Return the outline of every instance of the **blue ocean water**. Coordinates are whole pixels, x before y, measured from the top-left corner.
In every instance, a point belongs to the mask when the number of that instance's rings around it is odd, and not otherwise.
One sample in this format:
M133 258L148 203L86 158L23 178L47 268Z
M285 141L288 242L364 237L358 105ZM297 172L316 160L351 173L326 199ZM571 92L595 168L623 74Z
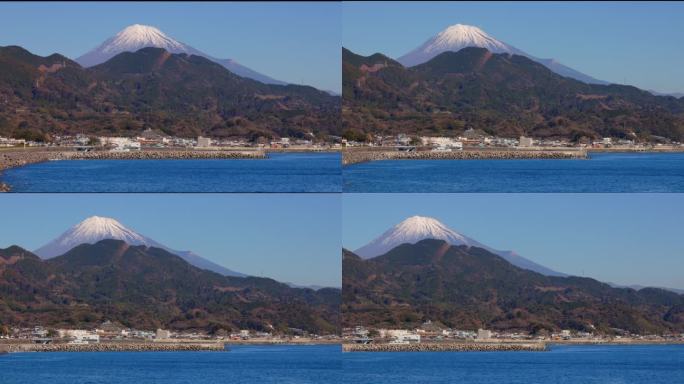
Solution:
M341 166L341 155L337 153L271 153L268 159L241 159L237 160L207 159L179 160L76 160L44 162L6 170L0 177L0 181L9 184L14 192L341 192L342 187Z
M136 352L46 353L14 353L0 356L0 384L13 384L43 383L50 384L126 384L130 383L139 384L269 384L273 383L292 384L339 383L341 367L341 350L339 345L313 346L232 346L228 352Z
M404 384L439 383L498 384L665 384L684 383L684 345L672 346L553 346L549 352L469 352L463 353L441 352L393 353L343 353L343 373L341 383L358 384L383 383Z
M343 171L344 192L467 192L476 193L481 192L522 193L543 192L555 193L570 192L618 192L623 193L646 192L684 192L684 153L592 153L589 160L398 160L377 161L344 166Z

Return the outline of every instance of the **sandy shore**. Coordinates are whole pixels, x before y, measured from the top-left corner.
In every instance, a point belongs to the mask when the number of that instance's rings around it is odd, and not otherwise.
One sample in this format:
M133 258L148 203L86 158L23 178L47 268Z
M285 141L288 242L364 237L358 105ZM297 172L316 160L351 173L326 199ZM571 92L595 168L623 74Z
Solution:
M531 149L467 149L458 151L446 152L423 150L409 152L390 149L349 149L342 152L343 156L343 165L348 165L370 161L391 160L464 160L497 159L505 160L516 159L586 159L587 155L586 150L570 148L554 150L546 149L541 150Z
M84 344L70 344L66 343L44 344L0 344L0 351L12 353L13 352L149 352L154 351L158 352L163 351L226 351L224 343L209 342L183 343L139 342L102 342L104 343Z
M24 166L30 164L54 160L149 160L172 159L263 159L267 157L267 153L262 150L233 150L167 149L120 152L101 151L79 152L74 150L34 148L30 149L12 149L0 151L0 173L6 169ZM0 183L0 192L7 192L12 188L6 184Z
M492 343L470 342L440 342L438 343L393 344L343 344L342 347L343 352L465 352L484 351L488 352L499 351L547 351L546 344L537 342L527 343Z

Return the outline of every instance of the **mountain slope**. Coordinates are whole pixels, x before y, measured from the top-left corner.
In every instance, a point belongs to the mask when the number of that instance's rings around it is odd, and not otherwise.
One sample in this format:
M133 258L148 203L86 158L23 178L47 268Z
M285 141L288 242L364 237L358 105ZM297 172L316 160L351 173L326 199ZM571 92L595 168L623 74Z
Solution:
M455 52L443 52L425 63L409 68L392 64L384 66L384 60L371 61L350 52L343 55L343 130L380 135L394 135L401 133L412 135L459 136L468 128L483 130L487 134L505 137L531 136L539 138L562 138L574 141L586 141L593 138L612 137L651 142L665 138L678 141L684 140L684 99L657 96L630 86L588 84L556 74L537 62L520 55L496 54L481 48L468 47ZM377 65L376 70L370 71L355 63L361 62Z
M193 266L229 276L247 276L228 269L201 257L189 251L175 251L124 226L115 219L95 216L86 219L66 231L55 239L34 251L38 255L44 259L50 259L64 254L81 244L94 244L105 239L121 240L130 245L136 246L140 245L161 248L182 258Z
M174 54L159 48L144 48L134 53L122 52L104 63L85 69L70 61L53 59L60 62L48 67L41 63L53 58L43 58L17 47L0 47L0 135L18 137L84 133L89 135L124 136L138 135L148 127L170 135L184 137L210 136L216 138L246 138L253 141L266 138L286 137L324 140L328 134L339 133L340 98L311 87L294 85L270 85L236 75L215 62L199 56L183 54Z
M564 329L605 333L612 333L624 330L637 334L679 332L684 331L684 296L652 287L639 290L613 288L606 284L587 278L546 276L513 266L502 258L481 248L450 245L442 240L423 240L415 244L403 244L376 258L365 260L347 250L343 251L343 285L342 322L344 327L359 325L375 327L412 328L427 320L437 321L457 329L476 329L482 327L500 330L518 330L536 333Z
M269 84L285 85L286 83L269 77L248 68L231 59L216 59L188 45L175 40L154 27L145 25L135 24L125 28L112 37L108 39L99 46L76 59L78 63L84 67L91 67L105 62L120 53L127 52L135 52L143 48L161 48L171 53L182 53L204 57L218 63L237 75Z
M608 85L608 82L599 80L568 67L552 59L540 59L530 55L519 49L498 40L489 35L478 27L460 24L456 24L448 27L436 35L428 39L425 43L399 58L398 61L405 66L410 67L425 63L443 52L457 52L463 48L472 47L483 48L493 53L504 53L524 56L540 63L559 75L572 78L587 83Z
M309 289L296 289L268 278L224 276L194 267L180 258L160 248L130 245L118 240L103 240L94 244L82 244L61 256L44 261L17 246L0 251L0 255L24 255L21 259L9 265L0 264L0 323L26 326L40 324L51 327L93 328L106 320L119 322L127 326L142 329L168 328L176 330L199 329L209 331L249 329L268 331L289 332L288 328L297 328L316 333L333 333L338 331L339 311L339 290L326 288L316 291Z
M565 274L557 272L526 259L512 251L503 251L495 250L473 239L456 232L434 218L418 216L413 216L401 222L364 246L356 250L355 253L365 259L372 258L384 254L402 244L414 244L425 239L433 239L442 240L452 245L464 245L468 247L477 247L485 249L503 258L515 266L551 276L565 276Z

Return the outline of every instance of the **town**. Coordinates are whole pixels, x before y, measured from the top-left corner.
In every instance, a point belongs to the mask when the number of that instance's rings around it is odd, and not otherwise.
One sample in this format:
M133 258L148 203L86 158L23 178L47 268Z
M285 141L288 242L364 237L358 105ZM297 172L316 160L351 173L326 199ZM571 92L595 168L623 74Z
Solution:
M633 334L625 330L614 328L611 334L603 334L596 332L579 331L566 329L559 332L541 332L534 334L518 331L494 331L486 329L468 330L452 329L427 320L420 326L413 329L394 329L372 328L361 326L343 329L342 338L344 343L359 344L376 344L405 345L425 343L472 342L534 342L557 343L585 343L589 344L602 343L684 343L684 333L680 334L671 333L659 335L653 334L643 335Z
M194 139L170 136L156 130L146 129L139 136L127 137L94 136L85 134L67 135L53 135L47 140L41 141L4 137L0 137L0 148L21 147L74 148L80 150L89 150L94 149L116 151L122 152L140 150L145 148L154 149L172 148L225 149L268 149L282 149L286 148L306 150L323 150L341 146L341 138L332 137L337 141L330 143L312 139L287 138L287 137L271 139L261 138L253 142L243 139L217 139L200 136Z
M339 342L339 337L335 335L319 335L295 328L290 328L285 332L279 333L258 331L246 329L231 332L221 329L211 332L197 330L181 331L172 331L167 329L143 330L125 327L119 323L110 321L104 321L95 329L74 329L39 326L29 327L11 327L4 325L0 325L0 351L3 344L27 344L46 345L51 344L88 345L104 343L178 343L207 342L273 344L330 343Z
M540 139L524 136L517 138L504 138L490 135L481 130L467 129L462 135L455 137L421 136L412 136L401 134L389 136L373 135L362 137L355 135L346 135L341 141L342 146L351 147L394 147L400 150L410 150L417 147L425 147L437 152L442 151L455 151L467 148L475 149L480 148L494 148L498 149L507 148L513 149L522 148L577 148L597 150L603 149L633 151L670 150L684 150L682 143L661 138L652 142L646 142L623 138L605 137L594 140L587 138L583 138L574 142L566 139Z

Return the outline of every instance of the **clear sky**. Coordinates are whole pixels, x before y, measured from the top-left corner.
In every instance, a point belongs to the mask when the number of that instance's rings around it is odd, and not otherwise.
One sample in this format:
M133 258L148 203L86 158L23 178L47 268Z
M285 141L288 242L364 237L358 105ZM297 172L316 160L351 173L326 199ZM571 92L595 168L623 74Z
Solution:
M684 194L344 194L343 199L343 246L354 251L406 218L415 215L435 217L454 230L498 250L514 250L524 257L557 271L625 285L636 284L684 289L684 243L682 239L682 219L684 215Z
M632 84L641 88L667 92L684 92L684 2L612 2L608 3L578 2L515 3L509 2L444 2L440 3L412 2L380 3L343 3L343 45L355 52L366 55L378 52L396 58L415 48L448 26L459 23L478 26L493 37L539 58L553 58L574 69L599 79L611 82Z
M341 88L340 51L341 31L341 3L206 3L194 2L174 3L152 2L89 3L73 2L37 3L1 2L0 7L0 46L19 45L36 54L47 55L56 52L75 58L94 48L127 26L135 23L155 26L171 37L217 58L231 58L252 69L277 79L291 83L311 85L321 89L339 92Z
M0 248L15 244L33 251L87 217L95 215L115 218L124 225L173 249L193 251L201 256L233 270L251 275L269 277L280 281L306 285L341 286L340 234L341 230L340 195L336 194L16 194L3 194L0 199Z

